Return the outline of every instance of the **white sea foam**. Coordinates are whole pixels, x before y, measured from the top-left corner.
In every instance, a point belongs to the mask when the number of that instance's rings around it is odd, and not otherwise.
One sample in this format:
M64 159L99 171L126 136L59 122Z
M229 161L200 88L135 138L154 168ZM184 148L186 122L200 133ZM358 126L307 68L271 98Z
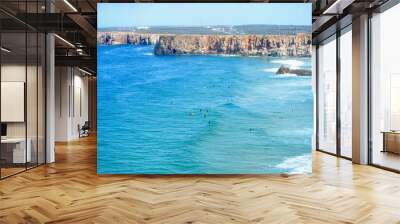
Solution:
M276 68L269 68L262 70L266 72L271 72L276 73L277 72L279 68L275 67Z
M142 55L149 56L153 56L153 53L145 53Z
M312 165L312 158L311 154L307 154L301 156L291 157L287 159L286 159L281 163L277 165L276 164L276 168L285 169L285 170L289 170L289 174L298 174L311 173Z
M237 57L240 55L230 54L222 54L219 56L226 57Z
M270 62L273 63L285 65L289 66L291 69L298 68L299 68L299 67L304 65L304 62L298 60L290 59L288 60L274 60Z
M284 74L278 74L273 77L276 78L284 78L291 77L295 77L298 75L290 73L286 73Z

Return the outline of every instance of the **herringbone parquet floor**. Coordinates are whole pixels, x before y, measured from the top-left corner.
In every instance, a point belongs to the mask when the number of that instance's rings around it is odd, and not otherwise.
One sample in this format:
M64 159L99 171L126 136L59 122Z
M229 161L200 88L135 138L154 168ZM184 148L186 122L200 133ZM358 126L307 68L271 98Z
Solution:
M318 152L314 153L313 175L287 175L191 176L97 176L96 171L96 139L92 137L80 141L57 145L57 163L40 167L10 178L0 181L0 223L131 223L287 223L368 223L375 224L400 223L400 175L372 167L353 165L348 161Z

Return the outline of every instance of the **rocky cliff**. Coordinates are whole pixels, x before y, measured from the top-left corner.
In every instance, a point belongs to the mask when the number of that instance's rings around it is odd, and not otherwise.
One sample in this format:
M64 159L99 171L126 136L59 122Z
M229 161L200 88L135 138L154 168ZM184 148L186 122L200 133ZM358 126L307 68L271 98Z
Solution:
M311 35L303 34L299 34L295 35L178 35L160 36L158 41L155 46L154 53L157 55L168 55L191 54L228 54L250 56L266 55L269 56L311 56Z
M128 32L100 32L97 38L97 42L101 44L123 44L146 45L155 45L154 52L157 55L170 55L193 54L226 54L250 56L259 56L263 55L270 56L302 56L311 57L311 34L281 35L180 35L158 34L151 34Z
M160 35L156 34L145 34L129 32L99 32L97 36L97 43L110 45L123 44L144 45L155 45L159 39Z

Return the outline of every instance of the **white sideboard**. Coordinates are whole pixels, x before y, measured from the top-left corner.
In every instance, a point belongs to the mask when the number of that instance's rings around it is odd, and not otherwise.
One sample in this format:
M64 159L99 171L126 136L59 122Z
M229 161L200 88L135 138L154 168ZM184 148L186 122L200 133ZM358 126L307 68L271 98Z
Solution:
M14 147L12 148L13 154L13 163L20 163L31 162L32 155L31 150L31 148L32 142L30 138L27 139L27 143L28 143L26 148L27 150L25 152L25 138L8 138L4 139L1 139L1 144L3 145L7 145L7 147Z

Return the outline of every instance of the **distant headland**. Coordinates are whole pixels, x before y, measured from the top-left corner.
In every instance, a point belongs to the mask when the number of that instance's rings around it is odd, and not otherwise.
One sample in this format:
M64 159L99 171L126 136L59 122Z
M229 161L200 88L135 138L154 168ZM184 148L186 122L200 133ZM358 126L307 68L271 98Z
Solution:
M312 38L309 30L310 26L288 26L266 25L245 25L241 26L217 26L195 27L146 27L124 28L100 29L98 33L97 40L98 44L113 45L121 44L144 45L154 45L154 55L183 55L188 54L192 55L215 54L224 54L248 56L282 56L305 57L311 57L311 44Z

